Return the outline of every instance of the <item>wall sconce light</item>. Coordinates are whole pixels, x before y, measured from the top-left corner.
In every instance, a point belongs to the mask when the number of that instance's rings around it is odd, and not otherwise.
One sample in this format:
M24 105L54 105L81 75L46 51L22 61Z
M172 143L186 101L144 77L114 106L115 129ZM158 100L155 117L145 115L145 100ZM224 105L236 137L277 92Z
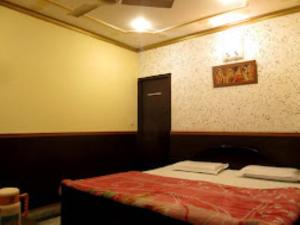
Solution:
M241 29L231 29L233 30L228 30L224 32L223 53L223 58L224 62L239 60L244 58L244 46L243 33Z

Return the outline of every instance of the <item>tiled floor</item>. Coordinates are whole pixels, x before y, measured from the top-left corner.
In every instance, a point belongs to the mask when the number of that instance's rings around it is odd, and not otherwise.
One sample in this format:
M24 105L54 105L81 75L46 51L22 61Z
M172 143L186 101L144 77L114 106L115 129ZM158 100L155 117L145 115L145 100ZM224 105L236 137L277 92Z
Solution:
M27 219L33 221L39 221L38 224L39 225L60 225L60 219L59 214L60 216L61 207L59 203L55 203L53 204L48 205L38 208L37 208L30 210L29 214Z
M40 222L39 225L60 225L60 217L57 217L53 218Z

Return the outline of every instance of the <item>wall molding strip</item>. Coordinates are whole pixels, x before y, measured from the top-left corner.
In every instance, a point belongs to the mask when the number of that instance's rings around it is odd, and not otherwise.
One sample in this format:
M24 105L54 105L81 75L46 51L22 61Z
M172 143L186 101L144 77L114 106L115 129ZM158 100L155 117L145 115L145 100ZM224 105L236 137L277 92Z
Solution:
M296 137L300 138L300 133L296 133L290 132L292 133L282 132L212 132L194 131L172 131L171 134L171 136L215 136L248 136L252 137L252 136L271 137Z
M106 36L98 34L93 32L64 21L48 16L42 14L24 7L15 4L4 0L0 0L0 6L3 6L8 8L25 14L45 21L54 24L68 29L74 31L78 32L97 39L103 41L107 42L126 49L136 52L139 50L126 44L122 42L117 41Z
M161 47L169 45L188 40L215 33L227 30L231 28L243 25L246 25L255 23L274 18L300 12L300 6L297 6L293 7L268 13L261 15L249 18L238 22L227 24L217 27L204 30L194 33L172 39L154 44L148 45L140 49L140 53L141 52Z
M261 15L249 18L245 20L233 23L228 24L221 26L204 30L198 32L175 38L154 44L148 45L144 47L139 48L135 48L124 43L102 35L89 31L85 29L69 23L42 14L37 12L4 0L0 0L0 5L20 12L34 17L71 30L84 34L102 41L104 41L129 50L136 52L141 52L161 47L192 39L211 34L219 32L238 26L256 23L262 21L299 12L300 12L300 6L297 6L268 13Z
M0 133L0 138L24 138L29 137L27 138L36 137L55 137L78 136L102 136L125 135L135 135L138 133L135 131L105 131L101 132L58 132L36 133ZM171 131L170 135L173 136L248 136L253 137L251 136L272 137L300 137L300 133L289 132L225 132L227 131L221 132L216 132L210 131L212 132L198 131Z
M40 133L0 133L0 139L3 138L18 138L45 137L58 137L77 136L104 136L123 135L136 135L136 132L134 131L104 131L102 132L66 132Z

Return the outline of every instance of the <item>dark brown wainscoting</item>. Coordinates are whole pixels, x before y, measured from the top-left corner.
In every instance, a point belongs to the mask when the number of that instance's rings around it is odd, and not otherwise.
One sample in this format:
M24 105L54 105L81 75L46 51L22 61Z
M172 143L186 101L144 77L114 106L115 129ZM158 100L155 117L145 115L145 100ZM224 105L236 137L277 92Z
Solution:
M230 132L178 132L171 132L171 145L169 154L169 158L171 162L187 159L192 159L209 149L214 149L223 146L243 147L247 147L258 150L260 154L261 154L269 160L280 166L291 166L300 168L300 133L252 133Z
M32 208L59 201L59 197L58 193L60 181L66 178L71 179L89 177L105 174L135 169L136 141L136 132L99 132L95 133L89 132L87 133L58 133L36 134L4 134L0 135L0 149L1 153L0 162L0 187L7 186L15 186L20 187L22 191L29 192L31 200L30 203Z
M59 201L59 197L58 193L60 181L67 178L73 179L96 176L106 174L122 171L137 169L141 161L136 157L144 152L137 154L136 145L136 132L87 132L85 133L54 133L32 134L0 134L0 149L1 153L0 162L0 187L7 186L19 186L23 192L29 192L31 197L31 209L40 206ZM281 165L300 167L300 134L278 133L257 133L203 132L171 132L171 143L169 155L169 162L180 161L178 160L192 159L198 154L209 149L218 147L222 145L242 147L240 146L245 146L256 148L262 153ZM158 149L157 152L152 154L162 154Z

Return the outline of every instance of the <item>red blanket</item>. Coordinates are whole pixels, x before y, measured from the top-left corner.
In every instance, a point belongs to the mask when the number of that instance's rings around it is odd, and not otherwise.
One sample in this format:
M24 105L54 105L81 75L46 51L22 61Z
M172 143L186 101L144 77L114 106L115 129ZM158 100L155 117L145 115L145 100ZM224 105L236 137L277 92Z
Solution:
M162 214L197 225L203 224L210 225L291 225L296 222L300 215L300 189L294 188L262 189L256 189L242 188L205 182L157 176L139 172L128 172L74 181L70 180L63 181L64 184L73 188L120 202L124 204L150 209Z

